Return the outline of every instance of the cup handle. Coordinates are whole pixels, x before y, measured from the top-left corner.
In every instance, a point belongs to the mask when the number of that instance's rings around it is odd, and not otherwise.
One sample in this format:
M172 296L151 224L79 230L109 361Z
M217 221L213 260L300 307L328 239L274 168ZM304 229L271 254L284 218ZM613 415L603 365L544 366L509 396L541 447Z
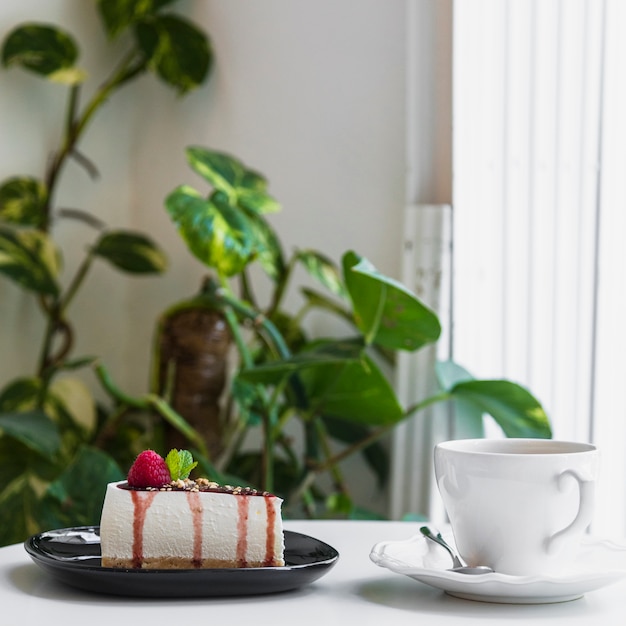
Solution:
M552 554L556 552L560 549L562 544L568 536L582 531L587 527L592 516L594 493L594 485L593 481L583 477L574 470L566 470L557 477L557 481L560 489L565 477L570 476L574 478L578 483L579 487L579 505L578 512L573 522L563 529L555 533L547 539L547 552Z

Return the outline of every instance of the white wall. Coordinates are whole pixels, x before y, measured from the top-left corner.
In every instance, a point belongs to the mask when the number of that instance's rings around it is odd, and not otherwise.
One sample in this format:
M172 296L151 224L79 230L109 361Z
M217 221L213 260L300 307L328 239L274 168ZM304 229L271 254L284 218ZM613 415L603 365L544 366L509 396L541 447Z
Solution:
M165 278L129 279L104 266L98 269L70 312L78 327L79 352L102 354L118 378L134 393L144 390L153 319L168 304L194 293L203 270L182 245L163 208L163 199L178 183L204 184L186 165L183 149L191 143L229 151L266 174L284 209L274 220L287 250L307 246L320 249L336 260L350 247L367 256L383 271L396 276L399 270L398 248L404 199L404 129L405 3L384 4L373 0L359 3L326 1L317 3L271 0L255 5L203 0L179 5L211 34L216 52L216 67L208 85L182 100L150 75L124 88L96 117L81 147L99 166L102 178L93 184L75 164L67 170L59 195L59 204L87 208L111 224L141 229L163 244L172 264ZM41 174L47 151L56 145L66 90L15 69L0 72L0 179L18 173ZM81 0L7 0L0 5L0 36L22 21L53 21L73 32L82 46L84 63L95 78L90 89L110 66L113 56L101 32L92 5ZM32 310L34 303L0 280L2 307L0 381L5 381L19 370L30 371L34 358L24 350L24 315L34 318L27 333L36 345L41 329ZM72 249L67 259L68 275L74 259L82 252L81 234L92 235L82 226L62 225L54 234Z
M179 183L203 184L186 165L183 151L186 145L199 144L233 153L268 176L272 191L285 207L273 220L287 250L313 246L337 261L350 248L369 258L383 273L400 277L404 202L448 201L449 137L439 140L448 133L447 94L438 66L441 41L432 35L444 19L444 36L449 26L448 1L416 0L385 2L378 0L266 0L257 4L226 0L184 0L175 6L205 28L214 43L216 65L207 85L182 100L150 75L124 88L97 115L81 147L97 164L102 176L94 183L74 164L67 169L59 195L59 205L88 209L112 226L131 227L146 232L166 249L172 266L162 278L130 278L104 266L98 267L69 312L78 332L76 354L99 354L125 390L139 394L147 389L150 344L155 320L161 310L196 291L203 269L185 249L163 209L163 198ZM42 175L47 152L57 144L65 101L65 89L16 69L0 71L0 180L16 174ZM92 91L117 57L103 35L93 3L82 0L4 0L0 5L0 38L23 21L53 22L73 32L82 49L82 63L93 77L88 87ZM0 387L18 374L32 373L43 328L34 300L0 278ZM66 281L70 278L92 233L82 225L62 225L54 231L66 254ZM415 88L407 111L407 57L408 79ZM318 332L333 331L320 320L313 325ZM413 37L412 54L407 56L407 32ZM412 148L407 163L407 136Z

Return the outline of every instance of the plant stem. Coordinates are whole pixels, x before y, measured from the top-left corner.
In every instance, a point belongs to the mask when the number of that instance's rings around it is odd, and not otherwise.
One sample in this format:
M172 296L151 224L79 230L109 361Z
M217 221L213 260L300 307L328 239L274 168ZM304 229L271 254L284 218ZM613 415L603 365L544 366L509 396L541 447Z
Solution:
M196 446L202 455L210 459L205 443L201 435L179 414L162 399L154 394L147 394L138 398L129 395L120 390L114 382L105 367L99 363L94 363L94 369L97 377L105 390L120 403L129 407L146 411L155 410L167 421L176 428Z
M42 347L39 358L39 362L37 372L44 382L41 392L41 398L45 397L45 387L47 387L48 379L46 375L46 371L48 367L49 359L52 348L53 339L57 329L58 323L58 303L56 300L51 306L47 303L40 305L45 309L47 320Z
M121 405L107 415L106 419L97 433L92 443L96 448L102 448L110 437L112 437L115 433L115 427L117 423L124 415L128 411L128 407L124 405Z
M59 304L59 311L60 315L63 315L69 306L83 282L92 263L93 259L91 252L88 252L86 256L83 260L69 286L65 293L64 297L61 298Z
M317 474L317 470L309 470L305 475L303 479L293 492L290 495L289 500L292 502L296 502L303 499L305 493L307 493L314 482L316 478Z
M288 408L283 407L283 411L276 421L273 428L273 436L275 440L279 439L290 419L298 413L294 407L291 406ZM284 382L281 386L277 386L274 393L275 398L272 402L278 405L278 397L284 386Z
M443 391L439 393L422 400L409 407L405 412L403 419L405 419L412 416L431 405L448 400L452 399L452 394L447 391Z
M264 409L262 416L263 436L262 472L263 478L263 489L272 493L274 489L273 471L274 461L274 442L272 424L272 417L274 413L274 403L269 402L267 393L261 386L257 386L259 394L263 401ZM223 299L227 302L228 306L222 308L245 367L253 367L253 360L241 334L239 324L231 303L238 302L228 290L225 284L220 290L225 295ZM241 303L237 309L241 312L244 308L248 312L253 310Z
M226 307L221 310L223 310L227 323L232 334L240 356L245 367L253 367L253 360L247 345L243 338L239 324L235 314L231 307Z
M393 430L398 422L393 422L371 432L368 436L346 448L343 451L332 457L327 459L324 463L317 466L316 470L321 472L329 470L333 466L347 458L353 454L365 448ZM401 420L402 421L414 415L430 405L450 399L452 395L448 392L442 392L419 402L411 406L404 414Z
M66 114L65 127L65 137L69 137L73 128L79 101L79 97L81 88L81 84L76 84L71 86Z
M279 308L285 293L296 263L297 258L294 254L290 259L285 268L285 272L280 278L274 291L272 300L267 310L267 315L271 317Z
M301 483L298 488L298 496L292 498L293 494L289 497L289 501L295 503L301 501L304 507L305 514L310 518L315 517L315 500L310 487ZM282 433L275 438L277 442L287 456L292 467L299 468L299 463L298 456L288 438Z
M315 421L317 432L323 448L325 456L327 460L332 458L332 455L326 429L321 419L317 418ZM333 478L334 484L341 493L348 494L348 489L338 463L334 463L328 468Z
M226 444L214 464L217 470L224 471L232 458L242 445L247 429L247 424L240 419L236 421L235 428L228 433Z
M223 309L225 305L230 307L236 312L246 319L251 320L257 329L261 329L267 334L277 351L280 358L286 360L291 358L291 352L285 340L280 332L274 324L266 316L239 300L230 292L226 286L222 287L217 286L214 281L209 280L205 285L206 287L205 293L216 302L217 306ZM299 400L299 406L303 407L307 405L306 396L302 384L298 376L294 374L290 381L290 385Z
M72 334L69 325L64 319L66 310L85 278L92 261L92 255L88 253L70 284L64 297L57 297L51 305L42 305L47 314L47 321L42 349L39 360L38 373L45 381L44 388L46 387L50 377L45 371L54 368L55 363L61 359L63 355L67 353L71 347ZM64 329L69 343L61 352L53 356L51 355L54 338L60 329ZM42 395L45 395L45 389L42 390Z
M304 505L305 512L309 518L314 518L316 513L315 508L315 499L309 487L303 491L302 490L301 499Z
M274 441L272 435L272 429L271 424L272 420L270 412L264 411L262 418L264 444L262 461L263 465L263 488L271 493L274 491Z
M88 104L79 119L75 120L79 89L77 85L71 88L66 118L66 128L61 146L55 154L47 172L45 180L47 195L44 210L45 217L44 230L48 231L50 224L50 214L55 191L60 173L67 158L72 152L81 137L83 132L97 110L108 98L111 93L145 69L145 63L134 62L139 58L136 52L132 51L125 58L109 80L105 81Z
M302 325L304 318L308 312L314 308L309 302L307 302L301 306L301 307L296 313L293 318L294 324L298 326Z
M45 176L46 198L43 209L44 218L42 230L47 233L50 228L52 205L60 173L67 158L73 152L87 125L95 113L113 91L145 69L145 64L136 62L137 54L133 51L125 58L109 80L105 82L95 94L80 118L76 121L76 114L80 91L80 85L71 86L66 115L64 135L60 149L55 153ZM39 374L43 376L44 371L52 364L51 354L54 337L62 324L64 312L84 279L91 261L90 254L80 268L64 298L59 298L50 306L43 307L48 320L39 361ZM68 330L69 325L65 324Z
M249 281L247 272L244 267L240 275L240 280L241 290L240 288L241 297L256 307L256 299Z

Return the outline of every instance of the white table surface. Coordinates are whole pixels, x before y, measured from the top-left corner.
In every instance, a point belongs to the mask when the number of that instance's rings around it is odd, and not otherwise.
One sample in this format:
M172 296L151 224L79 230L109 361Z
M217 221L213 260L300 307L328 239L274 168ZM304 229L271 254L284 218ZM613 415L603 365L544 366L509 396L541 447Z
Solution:
M383 540L408 538L418 531L418 524L406 522L291 521L284 524L287 529L313 536L335 547L340 553L339 561L330 572L311 585L298 590L264 596L194 599L150 599L119 597L82 591L58 582L34 563L21 544L0 548L0 623L4 626L78 625L85 626L172 626L285 624L327 626L399 626L497 624L504 622L533 625L588 624L607 626L626 624L626 579L570 602L542 605L505 605L461 600L409 578L379 567L370 561L369 554L373 545Z

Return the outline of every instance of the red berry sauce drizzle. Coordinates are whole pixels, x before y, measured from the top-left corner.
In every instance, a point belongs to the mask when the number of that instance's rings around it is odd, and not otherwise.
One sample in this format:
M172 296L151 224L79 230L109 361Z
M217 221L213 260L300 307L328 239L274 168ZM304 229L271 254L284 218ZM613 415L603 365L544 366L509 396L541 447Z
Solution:
M202 564L202 506L200 502L200 497L198 492L188 491L186 495L192 516L194 534L193 551L193 557L192 561L195 568L200 568Z
M246 559L247 547L247 532L249 512L249 500L243 496L237 499L238 509L238 519L237 528L238 534L236 554L236 559L239 567L246 567L247 563Z
M155 497L157 492L147 492L131 491L131 495L134 507L133 532L133 555L132 559L134 568L141 568L143 561L143 532L145 521L147 511Z
M163 491L185 491L192 516L194 534L192 563L194 568L200 568L202 564L202 544L203 540L201 492L223 493L237 496L238 513L237 530L236 559L238 567L247 567L247 536L249 512L249 496L263 496L266 504L267 524L264 567L272 567L277 565L274 552L276 511L274 505L275 496L267 492L262 492L249 488L222 486L212 483L206 484L193 482L182 485L172 484L163 489L137 489L124 484L121 488L130 490L134 508L133 531L133 568L141 568L143 563L143 533L147 511L158 492Z
M271 567L277 565L275 558L275 532L276 510L274 506L274 496L270 496L265 498L267 517L266 544L266 552L264 564L265 567Z

